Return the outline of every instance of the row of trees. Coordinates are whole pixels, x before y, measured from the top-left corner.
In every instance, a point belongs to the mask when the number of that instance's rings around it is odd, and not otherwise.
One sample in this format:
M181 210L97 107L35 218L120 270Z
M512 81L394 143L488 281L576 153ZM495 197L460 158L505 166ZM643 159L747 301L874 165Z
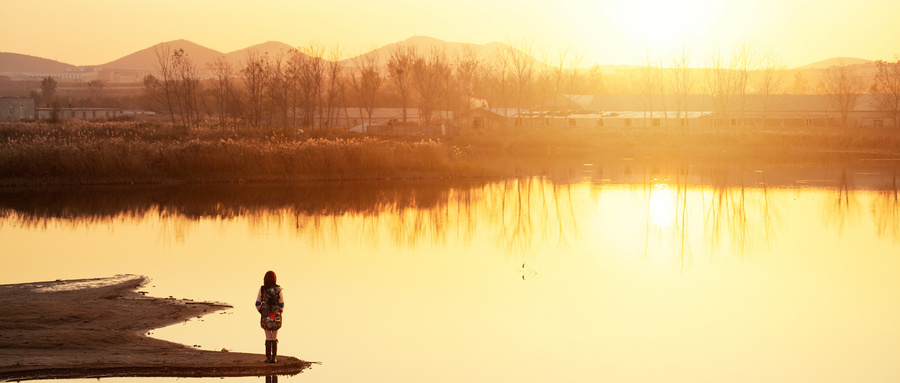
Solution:
M785 93L805 94L810 92L809 81L798 71L792 76L775 55L747 43L737 44L727 53L717 49L703 56L701 65L685 46L668 58L651 59L649 53L641 66L620 69L615 76L604 76L597 66L585 68L583 59L570 45L553 51L537 49L532 39L509 40L488 54L471 44L451 51L435 48L424 50L408 45L396 45L385 54L378 50L341 62L342 50L338 47L327 49L316 44L272 54L252 52L237 66L221 57L200 70L183 50L157 49L158 75L144 78L145 93L176 123L193 128L211 115L220 126L274 127L320 129L351 123L346 111L353 107L372 124L375 107L399 107L402 111L398 124L430 125L447 122L462 127L473 108L492 108L499 113L538 116L568 113L569 106L558 104L560 94L640 94L646 111L671 111L679 118L687 115L690 95L710 95L710 108L721 118L745 120L750 95L761 101L763 118L778 101L776 96ZM843 124L865 89L863 78L853 66L840 64L822 72L814 92L827 95L835 110L840 112ZM877 72L868 91L874 94L882 111L897 122L900 116L900 60L877 63ZM420 117L412 121L406 111L416 107Z
M710 96L711 100L709 107L719 118L727 120L734 119L744 121L748 111L750 95L763 105L753 105L753 110L761 113L764 120L772 108L782 101L778 96L784 94L817 94L826 96L830 108L840 115L842 125L847 126L849 113L856 107L862 94L871 93L877 109L893 120L900 129L900 57L894 62L877 61L875 75L867 79L862 67L842 62L820 71L806 71L817 76L819 80L815 86L810 86L808 78L800 71L790 73L773 52L760 49L749 43L741 43L733 46L730 54L715 49L704 57L702 65L695 65L687 48L683 47L670 57L661 59L650 59L649 53L640 67L627 73L623 84L617 84L614 93L631 94L641 94L645 111L656 110L675 112L676 116L681 117L690 94L701 94Z
M503 46L495 55L486 58L473 46L466 46L454 52L436 48L423 51L413 46L397 45L384 58L377 50L348 61L341 61L341 48L326 49L315 44L275 54L252 52L236 67L223 57L211 62L203 75L183 50L163 47L156 50L158 75L147 75L144 80L145 92L174 123L195 128L205 116L213 116L221 126L233 126L239 122L251 127L309 128L314 129L336 126L341 119L348 120L346 110L355 107L371 124L375 107L398 106L403 110L399 124L419 124L425 126L440 123L461 124L472 109L477 107L527 109L557 94L585 91L601 92L597 84L602 84L599 69L583 70L571 47L559 51L555 65L547 65L532 57L533 43L526 39ZM419 118L415 121L408 118L407 110L417 108ZM204 99L214 100L211 104L198 101ZM594 90L584 86L594 84Z

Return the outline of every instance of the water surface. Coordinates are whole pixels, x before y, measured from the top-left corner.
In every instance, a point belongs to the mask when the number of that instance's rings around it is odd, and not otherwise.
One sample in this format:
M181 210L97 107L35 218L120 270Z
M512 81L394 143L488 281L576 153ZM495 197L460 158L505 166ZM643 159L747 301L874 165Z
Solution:
M228 302L236 308L152 332L156 336L207 349L262 353L264 341L252 303L265 270L276 270L287 301L279 353L323 363L300 375L280 380L316 382L601 381L629 382L900 381L900 239L900 204L893 172L852 169L785 170L639 166L623 162L612 165L585 164L541 177L472 181L394 181L299 185L228 185L179 187L113 187L0 192L0 240L4 251L0 283L109 276L124 273L146 274L153 280L146 288L152 295ZM174 379L107 379L160 382Z

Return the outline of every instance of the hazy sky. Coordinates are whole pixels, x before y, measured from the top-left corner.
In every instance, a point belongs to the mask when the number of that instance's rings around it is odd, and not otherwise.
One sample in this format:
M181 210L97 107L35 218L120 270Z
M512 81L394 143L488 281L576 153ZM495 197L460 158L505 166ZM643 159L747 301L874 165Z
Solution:
M167 40L185 39L225 53L267 41L278 41L297 46L315 42L330 46L340 43L346 56L418 35L458 42L482 43L532 37L538 46L556 48L570 43L590 61L602 64L639 64L648 51L652 57L670 57L673 48L687 41L695 65L700 65L713 46L726 51L741 40L776 53L784 64L796 66L838 56L888 60L900 52L900 0L764 0L742 1L714 0L618 0L614 1L560 0L278 0L252 1L222 0L85 0L75 1L43 0L39 1L5 1L0 16L0 51L35 55L77 65L99 65Z

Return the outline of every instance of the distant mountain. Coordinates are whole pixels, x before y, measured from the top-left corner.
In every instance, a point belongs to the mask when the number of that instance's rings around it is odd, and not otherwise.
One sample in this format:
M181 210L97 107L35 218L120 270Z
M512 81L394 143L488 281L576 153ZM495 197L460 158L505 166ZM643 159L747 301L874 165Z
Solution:
M796 68L797 69L826 69L833 66L844 65L853 65L868 64L873 63L873 61L864 59L847 57L835 57L813 63Z
M405 40L386 45L358 55L341 61L345 65L353 65L354 60L363 57L377 56L379 66L386 66L389 60L392 51L400 46L408 46L413 47L421 54L426 54L436 48L441 49L448 55L448 58L452 58L468 49L474 50L478 58L483 61L488 60L504 45L500 43L494 42L483 45L468 43L448 42L438 39L425 36L414 36Z
M14 53L0 52L0 72L64 72L67 70L76 68L75 66L53 60L32 56Z
M280 52L287 52L296 47L280 42L270 41L227 53L223 53L186 40L175 40L152 46L99 66L105 69L134 70L157 70L157 58L154 49L167 45L172 49L183 49L198 68L205 69L207 64L223 56L237 68L241 67L249 51L254 51L260 54L268 53L273 59ZM472 50L482 62L490 62L501 49L506 49L507 45L499 42L492 42L485 44L450 42L426 36L414 36L405 40L382 46L359 55L364 56L378 55L379 65L385 66L392 50L399 46L413 46L421 53L427 53L436 48L444 50L450 59L467 50ZM63 72L76 66L52 60L15 53L0 52L0 72ZM836 57L794 68L792 70L810 71L814 72L842 63L857 66L864 70L869 69L875 62L859 58ZM628 65L600 65L601 71L606 74L614 74L619 71L626 71L635 67ZM344 66L352 66L356 56L340 61ZM539 57L533 58L538 65L543 65Z
M177 40L158 44L151 47L133 53L114 61L98 66L107 69L134 70L156 70L158 66L158 62L155 50L164 48L167 44L171 51L178 49L183 49L188 56L198 68L205 68L206 64L223 55L221 52L208 48L202 46L186 40Z
M269 41L261 44L259 44L236 51L230 52L224 55L229 61L236 65L239 63L246 61L248 52L253 51L260 55L268 53L270 57L274 57L281 52L288 52L296 48L284 43L280 42Z

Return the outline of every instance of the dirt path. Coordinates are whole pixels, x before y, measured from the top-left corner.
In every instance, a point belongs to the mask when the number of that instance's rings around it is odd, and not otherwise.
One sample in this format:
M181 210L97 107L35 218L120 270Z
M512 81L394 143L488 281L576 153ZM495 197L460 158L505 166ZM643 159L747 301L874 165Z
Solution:
M145 336L146 331L231 307L227 304L147 297L134 291L146 282L146 278L138 276L118 276L113 278L0 285L0 381L66 378L86 378L120 376L154 376L197 377L294 375L309 367L310 363L289 356L279 356L278 364L265 364L263 355L245 353L205 351Z

